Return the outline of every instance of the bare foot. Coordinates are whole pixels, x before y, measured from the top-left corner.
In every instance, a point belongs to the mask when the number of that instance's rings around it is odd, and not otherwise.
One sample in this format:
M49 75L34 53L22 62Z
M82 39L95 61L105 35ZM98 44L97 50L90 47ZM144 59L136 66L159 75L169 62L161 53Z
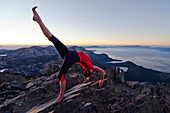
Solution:
M55 102L56 104L60 102L64 97L64 95L59 95Z
M40 20L40 18L37 12L36 11L37 6L36 6L32 8L33 14L33 20L36 21Z
M90 77L88 77L85 79L89 82L90 81Z

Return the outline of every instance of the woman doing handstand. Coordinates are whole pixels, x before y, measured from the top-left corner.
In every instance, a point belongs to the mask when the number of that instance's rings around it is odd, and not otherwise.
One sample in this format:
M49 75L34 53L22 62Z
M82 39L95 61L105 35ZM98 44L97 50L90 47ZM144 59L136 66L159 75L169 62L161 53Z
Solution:
M36 6L32 8L33 14L33 20L37 22L39 25L42 31L47 38L53 43L55 47L58 51L63 60L63 62L61 68L60 68L58 76L60 85L60 93L58 97L55 102L55 103L59 103L64 97L64 92L66 85L66 81L64 77L68 70L73 64L78 63L84 68L84 71L82 72L86 77L90 77L90 76L93 71L94 70L99 71L101 73L101 77L99 81L99 86L101 86L103 82L104 76L104 70L96 66L93 66L89 57L84 52L78 51L69 51L67 47L55 37L54 37L48 29L44 24L37 12L36 9L37 8Z

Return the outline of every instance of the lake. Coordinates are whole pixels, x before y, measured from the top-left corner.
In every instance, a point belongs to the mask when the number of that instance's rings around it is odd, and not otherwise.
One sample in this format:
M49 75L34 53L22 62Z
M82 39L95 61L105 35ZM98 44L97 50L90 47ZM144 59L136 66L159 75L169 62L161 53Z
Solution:
M126 61L131 61L138 65L142 66L146 68L152 69L164 72L170 72L170 52L167 52L156 50L140 48L126 48L118 47L116 48L86 48L89 50L96 50L95 53L106 53L110 57L114 59L123 60L123 62Z

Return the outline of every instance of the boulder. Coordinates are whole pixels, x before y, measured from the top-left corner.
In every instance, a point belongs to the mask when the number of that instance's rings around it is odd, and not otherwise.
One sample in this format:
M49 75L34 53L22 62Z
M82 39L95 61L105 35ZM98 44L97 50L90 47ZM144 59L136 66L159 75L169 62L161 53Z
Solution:
M25 89L25 87L22 83L15 80L11 82L10 81L9 85L14 88L19 89Z
M54 73L58 72L61 66L61 63L50 63L52 64L48 64L44 70L42 74L50 75Z
M112 80L113 83L124 83L125 82L124 79L124 74L123 70L119 69L121 68L116 68L112 67L112 68L106 70L106 72L110 80Z
M26 89L28 89L34 86L34 82L31 82L26 85Z
M88 102L84 104L80 109L81 112L84 113L89 113L91 111L93 111L91 110L95 108L94 107L92 103L90 102Z
M137 105L143 103L144 102L147 95L145 94L142 94L138 95L135 99L135 100L137 104Z
M126 84L130 87L134 89L135 88L139 86L139 81L126 81Z
M22 75L14 73L10 73L4 72L6 73L0 73L0 78L1 76L0 83L1 84L5 82L9 82L16 81L22 84L23 84L23 82L27 80L26 77L25 77Z

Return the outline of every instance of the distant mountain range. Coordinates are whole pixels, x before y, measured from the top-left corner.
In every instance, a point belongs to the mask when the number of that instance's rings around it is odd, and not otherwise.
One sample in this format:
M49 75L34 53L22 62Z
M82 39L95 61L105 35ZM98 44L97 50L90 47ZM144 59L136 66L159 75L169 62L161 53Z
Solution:
M84 46L82 47L89 48L138 48L149 49L163 51L170 52L170 47L166 46L168 47L159 46L161 47L144 46L138 45L122 45L118 46L112 45L109 46L103 45L104 46L100 45L102 46L94 45L92 46Z
M37 74L42 74L45 68L48 64L56 62L60 62L60 64L62 60L55 47L51 46L44 47L38 46L31 46L33 47L26 48L22 48L14 50L0 50L0 60L0 69L7 69L4 71L8 72L12 72L27 75L27 76ZM121 61L123 60L114 59L110 58L107 54L97 54L92 51L89 51L82 47L74 46L72 46L68 49L73 50L82 51L89 55L94 65L97 65L104 69L114 67L127 67L128 69L126 73L125 71L125 79L128 80L136 80L141 82L145 81L158 82L170 82L170 73L164 73L162 72L149 69L137 65L130 61L118 63L107 63L105 62L116 61ZM108 46L111 47L124 47L143 48L152 48L149 46L141 46L135 45L137 46ZM96 47L100 48L109 47L107 46L87 46L89 47L96 48ZM159 49L162 50L164 49Z
M62 59L59 54L55 47L51 46L44 47L38 46L31 46L33 47L26 48L22 48L14 50L6 50L4 49L0 50L0 70L5 69L6 69L5 71L13 72L22 74L27 75L37 74L41 74L45 68L49 63L60 62L62 61ZM81 47L73 46L68 48L71 50L83 51L90 56L93 62L101 63L103 62L116 61L120 61L115 59L110 58L105 54L96 54Z

